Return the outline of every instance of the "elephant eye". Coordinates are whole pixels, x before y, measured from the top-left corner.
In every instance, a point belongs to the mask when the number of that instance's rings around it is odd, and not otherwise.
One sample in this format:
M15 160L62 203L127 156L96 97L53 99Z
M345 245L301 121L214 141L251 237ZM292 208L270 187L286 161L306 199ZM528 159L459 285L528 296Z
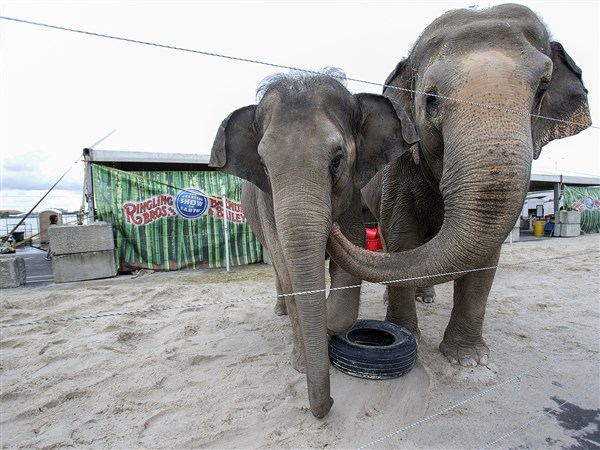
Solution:
M427 113L430 117L434 118L438 116L440 111L440 106L436 92L430 91L427 94L425 101L425 108Z
M339 172L344 158L344 154L342 148L338 149L334 157L330 163L329 168L330 174L333 179L335 179Z

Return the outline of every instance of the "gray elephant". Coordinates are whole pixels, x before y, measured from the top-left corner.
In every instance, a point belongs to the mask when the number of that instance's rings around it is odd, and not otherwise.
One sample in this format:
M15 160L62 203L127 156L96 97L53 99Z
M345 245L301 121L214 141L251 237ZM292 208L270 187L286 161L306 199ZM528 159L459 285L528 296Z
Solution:
M399 280L388 288L387 320L401 324L419 334L415 302L415 288L454 280L454 306L440 348L449 361L466 366L487 365L490 352L481 335L487 298L495 275L495 269L479 270L498 265L501 245L518 218L528 189L532 160L538 157L543 146L552 140L574 135L590 126L591 120L581 71L559 42L552 42L544 25L530 9L517 4L506 4L483 10L453 10L442 15L425 29L407 58L401 61L387 79L384 95L403 105L413 121L420 138L419 145L383 170L364 190L365 197L381 225L381 233L386 244L386 253L361 251L347 242L340 231L334 227L328 246L329 253L345 270L364 280L375 282Z
M418 140L414 127L401 108L396 108L390 99L376 94L350 94L341 80L346 78L340 70L328 70L323 74L282 74L269 78L258 90L258 104L244 107L235 111L223 121L214 142L210 164L222 171L236 175L248 181L243 188L242 204L251 226L268 250L277 276L279 294L308 293L286 296L286 304L292 327L293 342L292 363L295 368L306 373L311 413L317 417L324 417L331 408L329 377L328 332L340 332L352 326L358 313L358 289L345 293L345 305L335 305L342 298L338 293L330 295L327 307L325 295L325 268L326 242L334 221L338 221L347 233L359 230L352 239L360 245L365 239L359 191L378 170L403 153ZM332 285L360 284L360 280L345 275L333 266Z

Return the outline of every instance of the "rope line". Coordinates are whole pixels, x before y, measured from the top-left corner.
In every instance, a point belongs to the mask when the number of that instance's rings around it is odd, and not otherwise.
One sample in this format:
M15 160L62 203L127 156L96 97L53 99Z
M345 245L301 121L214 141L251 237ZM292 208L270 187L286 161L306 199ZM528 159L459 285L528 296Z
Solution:
M397 435L447 413L474 400L484 396L494 391L511 383L516 382L520 383L521 378L548 365L550 361L544 360L543 362L536 366L508 379L501 383L484 390L475 395L420 420L409 425L356 448L357 450L361 450L372 446Z
M234 304L267 299L306 295L324 292L339 291L343 290L361 288L362 284L348 286L334 287L322 289L309 290L287 294L280 294L251 297L239 299L195 303L184 305L180 305L157 307L135 310L65 318L41 320L11 324L0 324L0 329L5 329L39 325L61 323L82 320L92 320L100 318L125 316L128 315L136 315L167 311L191 309L202 307L230 304ZM449 275L458 275L494 269L516 267L541 262L554 260L595 253L595 249L590 251L534 260L530 260L522 263L509 264L498 266L485 267L425 276L413 277L377 283L365 282L368 285L383 285L400 282L422 280Z
M292 66L273 63L211 52L170 45L124 37L71 28L23 19L4 16L0 16L0 19L30 25L102 38L131 43L207 56L260 65L276 68L315 74L321 74L319 71L304 69ZM600 127L584 123L553 118L497 106L463 100L453 98L431 93L388 85L355 78L345 77L346 80L368 85L392 89L411 93L415 94L424 95L485 108L534 117L567 124L585 126L590 128L599 129Z

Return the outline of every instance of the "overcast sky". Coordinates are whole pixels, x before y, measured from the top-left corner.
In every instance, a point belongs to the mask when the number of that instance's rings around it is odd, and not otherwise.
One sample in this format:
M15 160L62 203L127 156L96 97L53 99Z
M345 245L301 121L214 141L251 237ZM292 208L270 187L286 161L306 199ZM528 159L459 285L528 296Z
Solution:
M77 209L81 203L83 176L82 163L74 164L83 150L115 130L97 149L209 154L219 123L233 110L255 102L255 88L264 77L280 70L272 67L106 39L0 20L0 110L1 208L28 211L67 169L74 168L37 210L54 207ZM294 2L108 1L49 1L1 0L0 15L77 29L312 70L328 66L342 67L348 77L382 84L397 62L403 58L426 25L449 9L466 8L475 4L482 8L504 2L435 1ZM594 126L598 126L599 84L599 8L597 0L585 1L522 1L544 19L555 40L559 40L583 71L584 82L587 87ZM548 144L533 169L599 175L599 128L591 128L573 137ZM349 87L352 92L382 92L380 87L350 81Z

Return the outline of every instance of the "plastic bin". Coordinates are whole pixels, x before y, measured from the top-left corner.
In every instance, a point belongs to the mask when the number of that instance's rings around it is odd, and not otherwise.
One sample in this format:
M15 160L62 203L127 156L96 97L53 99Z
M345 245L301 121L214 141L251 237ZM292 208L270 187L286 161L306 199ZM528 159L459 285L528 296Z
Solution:
M533 223L533 232L534 236L543 236L544 234L544 228L546 224L546 221L542 220L535 220Z

